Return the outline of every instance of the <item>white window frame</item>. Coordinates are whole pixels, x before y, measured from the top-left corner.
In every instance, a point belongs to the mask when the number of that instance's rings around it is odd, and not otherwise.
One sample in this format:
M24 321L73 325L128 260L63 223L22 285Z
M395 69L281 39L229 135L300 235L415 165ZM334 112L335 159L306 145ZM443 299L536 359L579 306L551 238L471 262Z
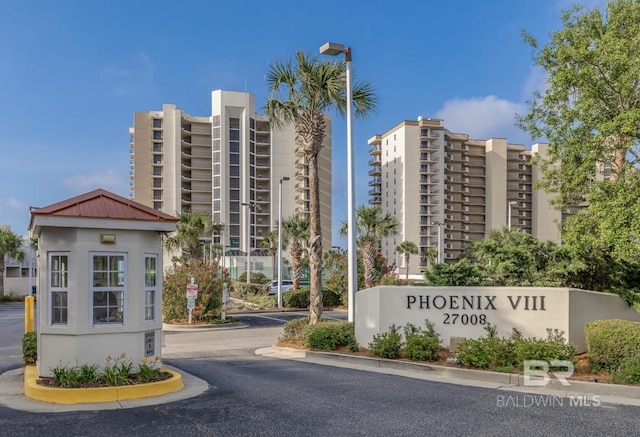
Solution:
M49 288L48 292L49 302L49 326L69 326L69 303L70 299L69 278L69 266L70 252L48 252L48 282ZM54 294L57 293L66 293L66 320L63 322L54 323L54 318L55 310L54 305L55 301ZM66 257L66 265L63 264L61 259L59 259L60 263L60 270L53 270L54 258L63 258L61 257ZM53 276L54 272L60 274L59 281L54 281ZM56 306L59 310L65 309L65 305ZM59 284L54 287L53 283Z
M89 319L93 326L121 326L126 324L127 307L128 259L128 254L125 252L89 252ZM107 268L94 273L94 258L104 256L109 258L116 257L122 257L123 265L121 269L112 270L107 261ZM100 305L95 309L94 301L97 293L103 293L106 300L106 307ZM119 304L116 307L115 313L113 312L112 297L118 298L119 293L121 297ZM105 317L94 317L96 310L105 309ZM104 278L97 278L95 273L104 273Z
M157 320L158 308L158 299L159 295L158 290L159 285L158 274L158 265L159 258L157 254L145 254L144 263L144 318L145 322L154 322ZM153 270L148 269L147 260L153 260Z

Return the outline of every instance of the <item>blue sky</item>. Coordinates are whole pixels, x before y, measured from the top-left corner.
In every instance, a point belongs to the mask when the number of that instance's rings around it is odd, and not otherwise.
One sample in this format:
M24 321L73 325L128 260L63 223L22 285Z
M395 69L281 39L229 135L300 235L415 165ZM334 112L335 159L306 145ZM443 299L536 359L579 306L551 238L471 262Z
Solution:
M270 62L291 57L298 49L314 54L326 40L352 46L354 78L372 82L380 98L377 113L354 123L357 206L368 202L368 138L385 132L403 120L422 117L443 118L449 130L467 133L474 138L505 137L510 142L531 146L533 140L514 126L513 113L524 113L532 92L544 82L543 75L533 67L530 48L522 41L521 32L524 28L544 44L552 31L560 28L560 12L572 5L566 0L355 1L339 0L152 1L1 0L0 11L0 224L9 224L16 233L27 236L29 206L44 206L100 187L129 197L129 129L135 111L161 110L163 103L174 103L191 115L210 115L210 91L217 89L247 91L256 95L259 109L267 96L264 76ZM343 119L333 117L333 218L335 230L346 217L346 127ZM589 7L601 6L605 1L587 0Z

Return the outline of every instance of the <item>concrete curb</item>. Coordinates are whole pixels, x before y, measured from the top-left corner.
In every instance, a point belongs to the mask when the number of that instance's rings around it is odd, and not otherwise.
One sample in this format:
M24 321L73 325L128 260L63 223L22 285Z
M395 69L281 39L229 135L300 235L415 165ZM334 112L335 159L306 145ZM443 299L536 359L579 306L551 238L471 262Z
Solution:
M546 386L540 387L524 385L524 375L443 366L413 362L341 354L332 352L323 352L303 350L274 346L257 350L256 354L277 358L298 360L316 364L393 374L413 378L510 391L523 394L547 397L569 398L578 403L605 403L640 406L640 386L633 386L569 380L570 386L564 386L552 377Z
M184 387L181 374L176 371L163 367L163 371L170 373L172 377L166 380L144 384L93 388L59 388L42 386L37 384L38 374L34 365L26 365L24 369L24 392L27 397L40 401L62 404L95 403L104 402L110 402L144 398L163 395L179 391Z
M167 324L163 323L162 330L167 332L190 331L224 330L237 329L247 328L249 325L238 322L222 324L194 325L177 325Z

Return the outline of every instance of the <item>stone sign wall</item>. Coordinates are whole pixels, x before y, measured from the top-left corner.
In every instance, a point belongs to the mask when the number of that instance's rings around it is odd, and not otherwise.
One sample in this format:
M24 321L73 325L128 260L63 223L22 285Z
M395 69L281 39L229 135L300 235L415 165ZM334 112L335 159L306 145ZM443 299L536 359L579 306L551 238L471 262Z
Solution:
M548 329L563 331L566 339L576 345L579 351L586 351L584 336L584 324L590 321L605 319L623 319L640 321L640 314L616 295L565 288L522 287L404 287L380 286L358 292L356 296L355 329L357 341L365 347L375 334L388 331L392 323L401 328L408 322L424 328L425 320L430 320L441 337L443 346L448 347L452 337L477 338L486 335L484 327L489 324L497 326L499 336L510 336L513 328L519 329L525 337L547 338Z

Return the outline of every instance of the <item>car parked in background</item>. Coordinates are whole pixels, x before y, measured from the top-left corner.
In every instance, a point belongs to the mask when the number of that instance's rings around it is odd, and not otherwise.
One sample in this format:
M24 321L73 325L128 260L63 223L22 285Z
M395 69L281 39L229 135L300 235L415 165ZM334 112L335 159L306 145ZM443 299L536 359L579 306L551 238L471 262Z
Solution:
M281 290L283 292L291 290L293 287L293 281L289 280L282 280ZM271 288L269 294L270 295L276 295L278 292L278 281L276 280L271 282Z

